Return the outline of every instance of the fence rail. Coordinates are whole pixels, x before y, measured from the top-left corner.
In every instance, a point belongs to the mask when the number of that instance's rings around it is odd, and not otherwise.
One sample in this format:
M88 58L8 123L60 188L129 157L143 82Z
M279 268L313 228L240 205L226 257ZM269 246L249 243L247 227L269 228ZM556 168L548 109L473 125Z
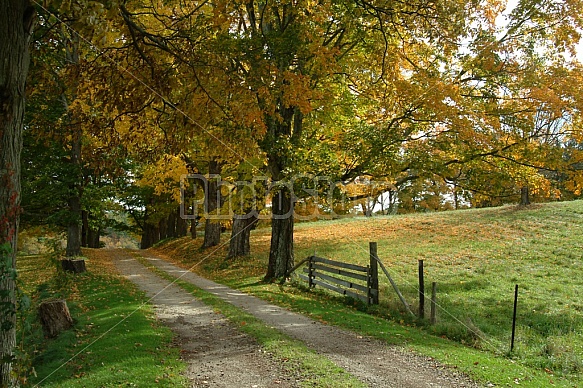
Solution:
M371 260L371 266L363 266L345 263L315 256L311 256L302 262L307 262L307 267L303 269L304 274L299 274L300 278L308 282L309 287L314 287L317 285L346 296L361 300L369 305L379 303L378 276L377 260Z

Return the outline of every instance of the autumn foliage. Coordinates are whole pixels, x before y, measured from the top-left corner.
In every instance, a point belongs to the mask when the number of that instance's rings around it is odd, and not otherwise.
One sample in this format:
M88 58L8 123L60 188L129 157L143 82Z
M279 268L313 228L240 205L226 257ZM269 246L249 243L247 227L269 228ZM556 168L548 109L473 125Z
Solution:
M39 8L39 25L29 95L34 110L29 117L30 138L64 155L51 162L55 171L69 170L66 180L49 188L65 187L53 209L65 209L70 214L59 222L75 234L74 226L88 220L86 228L104 229L108 212L124 209L148 246L160 239L186 233L186 226L176 222L186 214L205 213L193 205L203 196L217 198L215 214L243 216L258 204L263 214L273 214L270 262L266 278L281 276L293 263L293 217L278 217L287 214L308 215L425 211L518 202L525 190L535 202L579 197L583 181L581 165L581 64L575 55L582 22L582 2L522 1L511 7L499 1L464 2L458 1L388 3L384 1L312 0L177 2L76 2L45 1ZM257 198L234 185L206 190L185 185L187 174L218 175L230 183L260 177L268 189ZM323 177L338 184L333 193L293 196L285 184L298 176ZM206 247L216 245L219 222L204 216L189 219L192 237L204 223ZM245 246L250 225L234 227L244 239L232 246ZM321 192L317 183L301 192ZM30 166L40 157L32 154Z

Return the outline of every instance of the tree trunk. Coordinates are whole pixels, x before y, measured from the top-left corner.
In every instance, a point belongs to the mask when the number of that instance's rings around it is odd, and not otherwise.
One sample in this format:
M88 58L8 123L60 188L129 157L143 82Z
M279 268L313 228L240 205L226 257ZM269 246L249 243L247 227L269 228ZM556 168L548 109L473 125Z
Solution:
M254 226L258 221L257 215L251 215L241 216L235 215L233 219L231 239L230 240L229 252L227 258L248 256L250 253L250 233Z
M82 243L81 238L81 228L82 214L81 199L83 190L82 183L82 137L83 131L80 120L76 119L70 109L70 103L76 98L72 97L70 101L64 92L61 97L65 109L69 111L69 116L71 132L70 168L72 172L72 180L69 184L69 189L70 195L68 199L68 209L69 213L68 218L66 257L80 256ZM78 77L80 60L79 53L79 39L74 35L67 47L65 55L68 62L74 67Z
M521 189L521 199L520 204L521 206L525 206L530 205L529 192L529 187L527 186L523 186Z
M171 212L168 217L167 222L167 237L172 238L173 238L177 237L176 224L176 216L175 212Z
M396 191L391 190L390 189L388 193L389 195L389 206L387 215L388 214L396 214L395 207Z
M12 358L16 340L15 323L16 298L15 293L17 236L18 232L20 208L20 156L22 148L22 135L25 104L25 84L29 62L29 45L35 12L27 0L2 0L0 4L0 174L0 265L1 270L0 291L1 298L0 309L0 386L16 386L17 382L12 372Z
M70 217L67 228L67 237L66 256L68 257L81 256L81 227L80 223L81 207L81 200L80 195L75 195L68 198L69 216ZM73 190L77 192L78 187L74 187Z
M267 272L264 280L269 281L286 275L294 266L293 239L294 217L294 199L289 188L274 186L272 197L272 210L271 243ZM289 137L291 144L297 143L301 137L302 131L303 115L298 107L287 106L280 100L278 109L281 119L271 115L267 117L268 132L264 142L267 147L266 151L268 158L268 167L270 171L271 177L274 182L281 182L286 178L285 172L290 166L290 155L282 152L276 144L283 137Z
M206 248L218 245L220 243L221 227L220 221L217 219L213 219L213 217L222 206L222 197L217 179L212 178L212 174L220 174L222 167L220 163L215 160L211 160L209 163L209 173L211 177L208 182L208 189L205 195L205 201L207 217L205 224L205 230L203 248Z
M86 268L85 261L81 259L78 260L66 259L65 260L61 260L61 265L63 270L68 272L77 273L81 273L86 272Z
M94 229L90 228L88 229L87 238L87 246L90 248L96 248L94 249L100 248L100 239L101 229Z
M293 229L294 225L293 212L293 202L290 191L286 188L275 191L272 202L272 229L270 253L267 272L264 280L270 281L276 278L283 277L294 265L293 242Z
M457 210L459 209L459 196L458 192L457 185L454 185L453 193L454 203L454 209Z
M48 338L53 338L63 331L68 329L73 326L73 322L67 304L65 300L57 300L53 301L42 302L38 309L43 331Z
M221 223L217 220L211 220L207 219L205 225L205 229L203 245L202 247L205 248L216 246L220 243L221 227Z
M152 246L160 240L160 236L158 226L145 222L144 224L140 246L141 249L146 249Z
M183 237L187 235L188 231L186 220L181 217L180 211L180 207L177 208L176 217L176 231L177 237Z
M162 240L168 237L167 234L167 222L166 218L162 218L159 222L158 227L159 233L159 237L158 241Z
M147 249L152 246L151 236L148 232L148 230L147 226L145 226L143 231L142 232L140 243L140 249Z
M192 219L190 225L190 234L192 239L196 239L197 237L197 229L198 219Z
M81 239L81 243L82 247L89 247L88 238L89 230L88 211L84 210L82 210L82 220Z

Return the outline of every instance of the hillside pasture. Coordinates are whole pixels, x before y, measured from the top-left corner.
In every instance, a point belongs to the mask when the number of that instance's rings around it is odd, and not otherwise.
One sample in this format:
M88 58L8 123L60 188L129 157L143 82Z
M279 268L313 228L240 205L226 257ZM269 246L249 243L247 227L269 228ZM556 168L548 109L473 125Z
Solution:
M511 206L432 213L364 218L349 218L296 224L294 233L296 262L312 254L340 261L367 266L369 258L368 243L375 240L378 244L378 254L414 311L418 311L418 260L423 259L425 270L426 314L428 318L431 282L437 282L437 323L431 326L428 321L413 319L406 313L386 277L380 276L380 306L368 310L376 316L406 326L416 326L433 335L446 338L500 357L508 357L529 368L544 371L551 376L562 376L578 380L583 370L583 279L580 275L583 267L583 200L524 207ZM158 247L159 251L204 275L299 310L318 315L317 302L343 299L319 289L308 291L297 282L298 288L264 284L260 281L265 271L269 247L270 230L266 228L252 232L252 257L225 261L226 245L214 250L200 251L196 242L185 238L172 241ZM514 290L516 283L519 287L516 339L514 351L510 354L510 344ZM337 321L342 325L343 318L338 316ZM362 309L356 302L348 302Z

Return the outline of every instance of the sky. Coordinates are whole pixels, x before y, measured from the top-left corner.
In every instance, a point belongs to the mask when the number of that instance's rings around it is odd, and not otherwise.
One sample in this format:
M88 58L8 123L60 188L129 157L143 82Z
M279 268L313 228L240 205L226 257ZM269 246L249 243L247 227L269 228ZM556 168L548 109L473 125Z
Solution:
M496 20L497 24L501 27L505 25L505 19L504 15L507 15L511 13L513 9L517 6L519 0L508 0L507 2L506 9L501 16L499 16ZM579 62L583 63L583 39L580 39L579 43L577 46L577 53L576 58L577 58ZM582 30L582 34L583 36L583 32Z

